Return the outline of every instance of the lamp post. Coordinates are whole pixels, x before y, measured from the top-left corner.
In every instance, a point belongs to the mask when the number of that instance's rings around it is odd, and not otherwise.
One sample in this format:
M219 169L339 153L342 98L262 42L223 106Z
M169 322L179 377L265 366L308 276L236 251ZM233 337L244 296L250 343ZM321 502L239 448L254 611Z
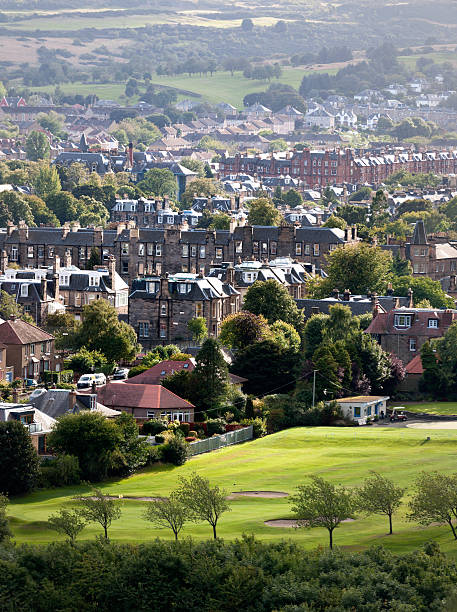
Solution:
M313 383L312 402L312 407L314 410L315 402L315 388L316 376L316 372L318 372L318 370L313 370Z

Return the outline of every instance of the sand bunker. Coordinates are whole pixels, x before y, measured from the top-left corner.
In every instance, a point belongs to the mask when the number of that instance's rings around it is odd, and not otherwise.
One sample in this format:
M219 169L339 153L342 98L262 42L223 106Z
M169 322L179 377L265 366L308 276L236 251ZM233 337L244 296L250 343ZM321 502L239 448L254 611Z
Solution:
M288 528L299 528L298 521L293 519L274 519L272 520L268 520L264 522L265 525L273 527ZM342 521L344 523L349 522L353 522L354 519L349 518Z
M105 496L107 499L120 501L123 500L148 501L160 501L168 498L163 497L141 497L129 496L117 495L119 496L111 495L107 495ZM92 495L89 499L95 499Z
M232 492L226 499L234 499L240 496L245 497L254 497L270 499L273 498L282 498L290 496L287 492L272 491L242 491L238 492Z
M412 423L407 425L408 428L421 429L457 429L457 420L455 421L446 421L424 422Z

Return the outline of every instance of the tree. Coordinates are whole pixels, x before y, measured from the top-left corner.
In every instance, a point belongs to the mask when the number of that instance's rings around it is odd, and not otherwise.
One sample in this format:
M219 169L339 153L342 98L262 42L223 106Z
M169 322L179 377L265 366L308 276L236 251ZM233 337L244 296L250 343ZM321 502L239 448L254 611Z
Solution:
M4 542L10 538L12 534L9 525L8 519L6 515L6 508L9 502L8 498L0 493L0 544L4 543Z
M203 178L196 178L188 184L181 198L183 207L184 206L190 207L192 205L195 195L209 198L215 195L224 193L224 190L221 184L213 179Z
M39 226L41 224L58 227L60 224L59 220L55 214L48 208L43 200L37 196L33 195L23 196L29 206L34 220L35 225Z
M177 184L175 176L171 170L164 168L152 168L146 172L143 180L138 185L139 188L143 190L146 194L158 197L162 197L166 195L170 196L172 198L176 196L177 190Z
M335 288L341 291L348 289L354 294L364 294L375 291L382 295L391 269L392 259L390 252L383 251L381 248L362 243L348 244L331 252L326 258L328 263L327 268L327 277L313 286L313 297L318 298L329 297Z
M65 116L57 113L51 110L49 113L39 113L37 116L37 121L44 129L49 131L55 136L59 138L63 137L63 129L65 118Z
M367 200L369 200L371 196L372 191L370 187L366 186L364 186L360 188L355 192L349 196L349 202L354 201L358 201L356 202Z
M0 474L0 490L2 493L10 496L29 492L34 487L38 474L38 459L36 451L33 446L31 440L28 430L20 421L7 421L5 422L0 422L0 452L2 468Z
M61 191L61 185L59 176L56 167L45 163L39 165L38 171L33 180L33 185L35 193L40 197L45 199L49 196Z
M9 220L16 224L20 221L24 221L29 226L34 226L34 220L31 208L27 201L18 193L14 191L6 191L0 194L0 223L5 226Z
M435 472L430 473L422 472L416 480L414 492L409 505L410 511L408 516L409 520L417 522L423 525L430 525L431 523L448 524L451 530L455 540L457 540L457 534L454 522L457 518L457 474L449 476Z
M50 148L48 139L46 135L42 132L32 131L27 138L26 143L26 151L28 159L32 161L38 161L49 158Z
M213 338L208 338L203 344L196 357L196 366L193 372L193 376L199 386L200 406L204 409L213 410L222 401L226 394L228 382L228 368L223 355L220 349L218 341Z
M94 411L82 411L78 414L66 414L60 417L48 437L48 446L56 452L76 456L79 461L82 478L86 480L99 481L106 477L111 470L119 451L122 439L122 433L115 421L106 419L102 414Z
M283 196L283 200L288 207L293 208L302 205L303 201L303 197L299 192L294 189L289 189Z
M74 546L76 538L86 525L86 521L82 519L80 511L76 510L71 510L61 509L58 514L52 515L48 519L48 526L59 533L66 535L71 546Z
M182 476L179 480L180 484L177 495L181 502L189 513L190 520L197 521L206 521L212 526L214 540L217 537L216 530L220 516L225 512L230 510L230 506L226 498L227 492L221 489L217 486L211 487L209 480L194 473L187 479Z
M270 337L274 343L281 347L282 350L286 351L290 351L294 353L298 353L300 349L301 339L299 334L292 325L283 321L279 320L273 323L270 327Z
M402 499L406 490L396 486L393 481L373 471L372 476L366 479L357 493L357 499L359 507L363 510L369 513L386 515L389 520L389 534L393 534L392 525L392 517L396 510L400 507Z
M238 313L229 315L223 320L219 337L220 342L225 346L241 350L254 343L266 339L269 333L268 323L264 316L254 314L248 311L243 311Z
M280 138L270 141L268 148L269 152L283 151L287 151L289 147L287 143L284 139Z
M137 342L137 337L134 329L126 323L118 320L117 313L114 307L105 300L98 300L91 304L84 306L82 323L77 332L75 338L77 346L99 351L104 354L107 360L112 363L122 359L129 360L135 357L139 349Z
M281 215L274 205L272 201L267 198L262 197L250 202L249 207L248 220L250 225L279 226L281 221Z
M188 157L180 159L180 164L185 167L196 173L201 178L205 178L205 165L202 161Z
M188 328L192 335L193 340L198 344L200 344L208 337L207 323L205 317L196 317L188 321Z
M283 321L292 325L297 329L301 327L303 320L303 315L298 309L294 300L290 295L285 287L277 281L269 278L267 281L255 281L246 293L243 304L243 309L251 312L257 315L263 315L270 325L279 320Z
M323 225L325 227L333 228L337 228L343 230L347 227L347 225L346 221L342 218L335 215L331 215Z
M251 18L244 18L241 23L241 27L243 31L249 32L253 30L254 28L254 24Z
M64 191L59 191L48 195L45 200L48 208L55 214L61 223L78 219L78 214L80 209L80 205L78 201L71 193Z
M395 296L399 296L408 297L410 288L412 289L415 303L425 300L429 301L432 307L437 308L455 308L454 300L446 295L446 293L442 290L440 282L427 277L401 276L392 278L392 286Z
M100 489L95 488L90 496L86 496L76 497L75 500L80 502L82 506L80 510L80 516L89 522L98 522L102 527L104 531L104 537L108 541L108 530L113 520L118 520L121 515L121 510L117 502L104 495Z
M176 541L178 539L178 535L187 519L187 510L177 493L173 492L168 498L156 499L148 504L144 516L145 519L151 522L157 527L168 528L172 530Z
M33 319L26 313L24 311L21 305L17 303L14 296L10 294L3 290L0 290L0 318L7 320L13 316L20 318L26 322L33 323Z
M295 513L297 517L299 526L304 527L323 527L327 529L329 533L329 541L330 549L333 549L333 531L345 520L351 517L354 510L354 498L353 493L343 486L337 486L332 484L317 476L310 476L311 482L309 485L302 485L298 487L298 493L289 499L293 505L292 509Z

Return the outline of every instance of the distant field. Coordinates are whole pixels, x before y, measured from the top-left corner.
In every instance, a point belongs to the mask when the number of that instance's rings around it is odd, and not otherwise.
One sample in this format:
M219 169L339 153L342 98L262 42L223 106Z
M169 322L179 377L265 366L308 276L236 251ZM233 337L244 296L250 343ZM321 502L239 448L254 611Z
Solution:
M407 411L418 413L427 413L433 415L457 415L457 402L432 402L430 403L426 403L404 404Z
M127 496L165 496L178 484L178 478L196 471L229 491L277 491L291 493L313 473L337 483L356 488L373 469L391 477L396 483L411 489L415 476L422 470L437 470L449 474L456 471L457 437L455 430L420 430L374 427L370 428L296 428L280 432L262 439L196 457L181 467L157 466L126 479L104 483L101 487L107 494ZM357 515L354 522L342 525L335 532L335 544L354 550L381 544L396 552L405 552L418 547L430 539L437 541L444 551L457 558L457 547L447 526L422 527L406 520L407 507L403 506L394 521L394 536L386 536L387 524L385 517ZM243 532L265 540L277 540L289 537L309 548L327 544L327 533L324 529L298 530L265 526L264 521L292 517L288 498L266 499L241 497L231 502L232 511L221 517L219 535L227 539L239 538ZM49 515L72 504L72 495L89 491L86 486L48 490L12 500L7 512L11 519L14 534L18 542L39 543L55 541L62 538L47 528L46 522ZM153 527L142 518L146 502L125 499L122 503L122 518L112 524L110 537L116 541L146 541L158 537L171 538L170 532ZM191 536L198 539L211 537L208 524L187 524L182 533L183 537ZM87 528L81 537L91 540L101 530L94 525Z
M454 50L434 52L432 53L418 53L414 55L403 56L399 56L398 60L409 68L415 68L417 59L421 57L431 59L436 63L450 62L457 65L457 53L454 48Z
M264 81L257 81L243 77L242 73L235 73L233 78L229 72L218 72L211 76L186 76L182 75L166 77L154 75L152 80L153 84L175 87L197 93L214 103L225 101L239 108L243 106L242 101L245 95L266 90L271 83ZM72 83L60 85L64 93L71 93L87 95L93 92L101 98L118 99L124 92L125 84L104 84ZM327 70L306 70L298 68L285 68L279 82L298 88L304 75L313 72L327 72ZM43 91L50 92L54 91L54 86L45 86L43 87L34 87L32 91ZM334 73L335 69L329 72Z

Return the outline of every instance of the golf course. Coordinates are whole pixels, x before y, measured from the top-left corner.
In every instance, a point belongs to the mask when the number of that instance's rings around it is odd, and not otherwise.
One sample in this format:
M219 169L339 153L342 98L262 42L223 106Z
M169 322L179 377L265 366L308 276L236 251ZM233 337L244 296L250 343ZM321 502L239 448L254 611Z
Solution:
M306 481L307 476L314 474L347 487L358 487L373 469L389 477L397 484L411 490L416 475L422 470L436 470L449 475L457 470L457 432L453 430L420 430L388 427L338 428L294 428L253 441L196 457L179 467L157 465L128 478L106 482L99 486L104 493L121 497L122 517L112 524L109 535L113 540L127 542L143 542L158 537L172 539L171 531L154 527L142 517L148 501L140 499L167 495L177 486L179 476L187 476L195 471L226 490L231 496L231 511L222 515L218 527L218 536L231 540L246 532L264 540L291 538L309 548L327 544L328 536L325 529L298 529L265 525L265 521L294 518L287 496L273 497L265 493L237 496L232 493L248 491L294 493L298 485ZM438 542L442 550L457 558L457 546L447 525L425 527L406 521L408 490L404 502L393 522L394 534L387 536L387 517L356 515L355 520L341 525L335 532L335 545L357 550L380 543L394 552L410 551L431 538ZM72 496L89 493L91 486L82 486L38 491L26 496L12 499L7 511L16 541L40 544L63 539L47 526L48 517L62 508L69 508L75 503ZM180 537L203 539L212 537L208 523L186 523ZM92 523L80 534L80 539L93 539L101 530Z

